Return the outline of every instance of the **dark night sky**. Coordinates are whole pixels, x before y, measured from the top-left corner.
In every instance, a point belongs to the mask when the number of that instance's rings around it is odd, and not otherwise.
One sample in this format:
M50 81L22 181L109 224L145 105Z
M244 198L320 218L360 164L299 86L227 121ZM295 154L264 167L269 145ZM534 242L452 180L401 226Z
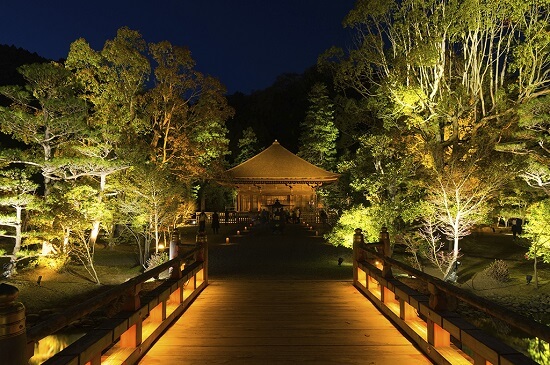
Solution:
M316 63L318 55L331 46L336 45L346 48L349 43L349 31L342 26L342 21L353 6L354 0L185 0L152 1L138 0L133 1L101 0L92 1L42 0L4 2L0 8L2 19L0 23L0 44L14 45L54 60L66 57L70 43L81 37L85 38L95 50L101 50L106 39L113 39L118 28L125 26L139 31L147 42L169 41L173 44L189 47L200 71L218 78L226 85L229 93L240 91L246 93L264 88L272 84L277 76L283 73L300 73Z

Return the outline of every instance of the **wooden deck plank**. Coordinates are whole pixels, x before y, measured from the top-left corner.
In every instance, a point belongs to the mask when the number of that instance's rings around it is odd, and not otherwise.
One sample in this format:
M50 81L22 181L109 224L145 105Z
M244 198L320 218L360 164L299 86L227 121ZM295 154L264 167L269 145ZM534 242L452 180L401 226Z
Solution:
M358 364L431 364L429 360L416 348L364 297L349 282L331 281L292 281L266 280L232 281L212 281L191 306L140 361L141 365L170 364L285 364L296 362L311 363Z

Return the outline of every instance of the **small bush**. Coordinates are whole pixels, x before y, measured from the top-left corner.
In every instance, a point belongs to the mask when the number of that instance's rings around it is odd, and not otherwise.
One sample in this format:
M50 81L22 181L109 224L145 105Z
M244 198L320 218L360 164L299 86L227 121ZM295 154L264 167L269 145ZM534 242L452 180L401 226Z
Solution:
M38 250L21 250L17 252L16 257L20 258L27 257L32 257L40 255Z
M145 268L146 271L158 266L169 260L169 258L168 253L164 252L162 252L155 254L151 255L149 259L146 261Z
M485 270L486 275L497 281L501 282L505 282L509 281L509 271L508 266L506 262L502 260L496 260L488 266Z
M36 262L38 266L45 267L52 270L56 272L63 272L66 268L70 261L70 257L67 255L50 255L46 256L39 256Z

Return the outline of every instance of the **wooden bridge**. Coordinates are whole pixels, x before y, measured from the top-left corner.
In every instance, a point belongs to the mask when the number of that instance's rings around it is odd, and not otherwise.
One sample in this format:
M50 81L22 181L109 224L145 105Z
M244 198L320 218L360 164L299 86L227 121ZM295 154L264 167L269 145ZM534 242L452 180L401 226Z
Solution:
M219 243L209 250L205 240L200 240L192 250L110 291L57 315L25 332L17 305L3 307L11 308L9 317L3 319L4 336L0 338L0 354L9 364L22 365L32 356L35 343L103 305L115 301L122 304L120 312L42 364L48 365L152 364L287 364L292 362L350 364L500 364L536 364L532 360L463 320L456 310L457 301L474 307L539 339L550 342L550 328L468 294L455 287L407 267L389 257L389 242L381 234L381 244L365 244L360 234L354 235L354 253L326 245L311 227L297 225L283 235L273 235L270 231L236 227L240 232L227 243ZM413 275L427 284L430 294L419 293L392 275L392 269ZM170 269L170 277L153 290L143 294L142 283ZM319 257L312 255L313 248L323 245L326 255ZM344 260L343 266L335 264L338 257Z
M139 363L144 365L163 364L277 364L304 363L331 364L431 364L429 360L416 348L360 293L354 288L351 282L296 280L291 281L269 280L241 281L221 281L213 280L186 312L158 341Z

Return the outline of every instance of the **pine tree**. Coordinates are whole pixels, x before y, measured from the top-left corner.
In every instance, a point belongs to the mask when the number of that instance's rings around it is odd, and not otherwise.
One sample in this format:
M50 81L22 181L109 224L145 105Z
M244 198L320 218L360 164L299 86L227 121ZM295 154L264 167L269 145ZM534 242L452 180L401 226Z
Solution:
M239 139L238 144L238 154L234 162L234 166L244 162L249 159L256 155L259 151L258 144L258 140L256 134L252 128L253 127L249 127L243 131L242 138Z
M336 156L336 140L338 136L338 130L334 123L334 105L328 95L327 87L323 83L318 83L313 86L309 94L310 107L307 112L305 119L301 125L301 130L300 147L298 155L313 164L328 170L333 170L335 166Z

